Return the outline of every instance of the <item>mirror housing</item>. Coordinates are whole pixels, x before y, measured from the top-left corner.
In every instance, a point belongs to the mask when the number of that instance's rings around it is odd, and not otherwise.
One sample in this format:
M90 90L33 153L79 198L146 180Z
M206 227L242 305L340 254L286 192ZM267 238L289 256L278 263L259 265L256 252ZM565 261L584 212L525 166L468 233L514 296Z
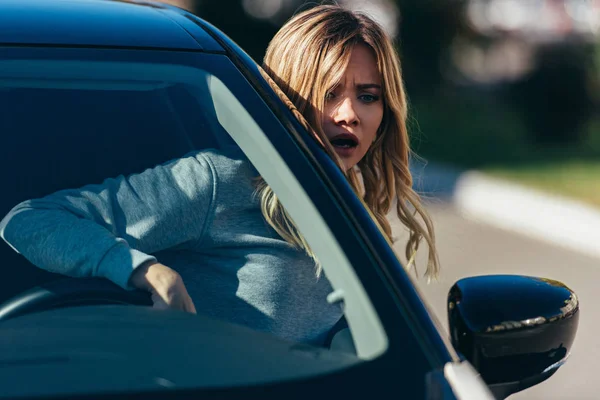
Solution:
M503 398L537 384L549 378L568 358L577 331L579 315L579 303L576 294L561 282L548 279L516 275L486 275L460 279L450 290L448 296L448 313L451 343L479 372L498 400Z

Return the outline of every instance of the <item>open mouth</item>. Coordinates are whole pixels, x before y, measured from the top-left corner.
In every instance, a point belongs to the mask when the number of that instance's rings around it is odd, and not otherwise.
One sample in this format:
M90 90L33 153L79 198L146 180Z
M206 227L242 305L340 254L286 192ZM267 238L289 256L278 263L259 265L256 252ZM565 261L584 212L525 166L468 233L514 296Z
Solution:
M339 148L348 149L357 147L359 143L357 137L351 134L342 134L334 137L330 139L330 142L334 147Z

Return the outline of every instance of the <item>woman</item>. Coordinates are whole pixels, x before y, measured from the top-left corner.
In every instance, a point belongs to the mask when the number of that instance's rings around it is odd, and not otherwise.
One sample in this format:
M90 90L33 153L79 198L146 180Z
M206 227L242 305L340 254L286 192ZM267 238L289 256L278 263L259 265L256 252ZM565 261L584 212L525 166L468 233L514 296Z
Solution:
M392 241L391 228L386 216L394 204L400 220L410 232L405 252L410 267L421 240L425 238L429 251L425 277L432 278L438 276L439 268L433 226L417 195L412 188L412 178L409 167L410 144L406 125L408 104L402 81L400 62L391 40L380 25L364 14L350 11L338 6L324 5L313 8L294 17L281 28L268 46L263 64L269 74L284 91L300 114L299 119L306 119L317 137L344 171L357 193L363 197L368 207L387 236ZM338 135L350 132L354 133L354 139ZM360 140L357 146L342 139ZM426 227L421 226L415 214L419 216Z
M9 244L40 268L72 276L103 276L127 289L136 288L150 291L155 308L173 308L206 314L299 341L321 344L329 330L342 315L339 305L329 305L325 298L332 289L325 278L315 279L316 258L269 186L256 175L256 171L241 152L208 150L195 153L134 175L105 180L101 185L89 185L80 189L62 191L17 205L0 224L0 233ZM411 176L408 168L409 144L405 123L407 106L401 79L398 59L390 40L379 26L369 18L335 6L319 6L298 15L285 24L268 46L264 67L293 103L294 110L314 128L314 134L347 175L357 192L363 193L356 169L364 178L364 200L389 238L392 232L385 216L395 202L400 219L411 231L406 250L407 256L413 256L422 237L429 245L428 277L438 273L431 223L411 187ZM425 222L424 229L417 220L415 213Z

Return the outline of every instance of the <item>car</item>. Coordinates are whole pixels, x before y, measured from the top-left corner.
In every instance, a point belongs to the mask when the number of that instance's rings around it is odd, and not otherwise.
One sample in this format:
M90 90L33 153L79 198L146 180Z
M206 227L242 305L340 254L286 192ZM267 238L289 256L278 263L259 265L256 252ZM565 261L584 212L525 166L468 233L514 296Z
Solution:
M153 309L147 294L124 290L101 278L67 278L38 269L3 242L0 246L2 277L0 284L0 398L284 398L334 396L353 398L360 395L413 399L499 399L548 379L567 360L576 334L580 307L576 294L560 282L534 277L511 275L482 275L459 280L448 295L449 334L443 330L385 237L343 175L257 65L244 51L210 23L179 8L146 1L72 0L3 0L0 4L0 130L2 138L0 215L5 215L17 203L65 189L101 182L106 178L137 173L197 150L237 146L273 189L314 250L333 289L327 300L343 306L344 317L332 330L325 346L294 342L205 315Z

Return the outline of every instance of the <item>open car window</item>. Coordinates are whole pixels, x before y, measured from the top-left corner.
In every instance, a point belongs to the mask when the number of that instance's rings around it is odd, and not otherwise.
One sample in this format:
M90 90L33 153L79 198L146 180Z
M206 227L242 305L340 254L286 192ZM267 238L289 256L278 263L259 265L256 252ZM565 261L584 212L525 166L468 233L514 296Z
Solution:
M135 248L154 256L180 273L200 313L240 325L256 325L265 332L275 331L286 340L296 340L295 320L306 319L302 329L318 331L322 324L334 325L337 318L344 316L349 326L357 362L378 357L387 350L387 338L378 315L347 257L324 220L288 166L293 160L279 153L264 133L266 129L280 130L282 135L288 134L260 98L223 55L205 55L187 66L166 62L113 59L101 60L90 57L84 61L73 56L63 59L36 57L0 61L0 107L7 112L0 120L0 129L7 138L0 160L5 197L0 202L0 214L5 215L14 205L25 200L63 193L51 200L85 218L97 219L107 229L121 234ZM290 245L280 241L273 252L263 250L275 238L272 229L259 214L256 183L263 178L284 206L322 265L324 273L318 278L314 266L305 261L296 266L292 258L280 272L265 267L264 261L290 252ZM165 225L162 236L177 237L178 231L193 231L187 241L175 240L169 248L151 232L172 214L180 215L180 226ZM204 206L200 213L171 204L166 183L174 183L179 193L191 200L202 196L206 199L192 204ZM132 197L140 196L142 204L150 194L163 203L153 213L140 208L137 216L119 211L123 207L132 207ZM286 301L281 305L265 301L257 290L260 284L277 286L267 289ZM176 174L187 168L206 173L206 178L191 183ZM293 315L294 302L308 301L311 307L303 314ZM152 170L157 168L168 178L152 181ZM198 196L195 185L200 181L211 187ZM310 294L300 292L308 281L314 287ZM247 246L254 246L259 257L248 256ZM230 303L220 305L217 300L224 292ZM3 258L10 249L2 243L1 253Z

